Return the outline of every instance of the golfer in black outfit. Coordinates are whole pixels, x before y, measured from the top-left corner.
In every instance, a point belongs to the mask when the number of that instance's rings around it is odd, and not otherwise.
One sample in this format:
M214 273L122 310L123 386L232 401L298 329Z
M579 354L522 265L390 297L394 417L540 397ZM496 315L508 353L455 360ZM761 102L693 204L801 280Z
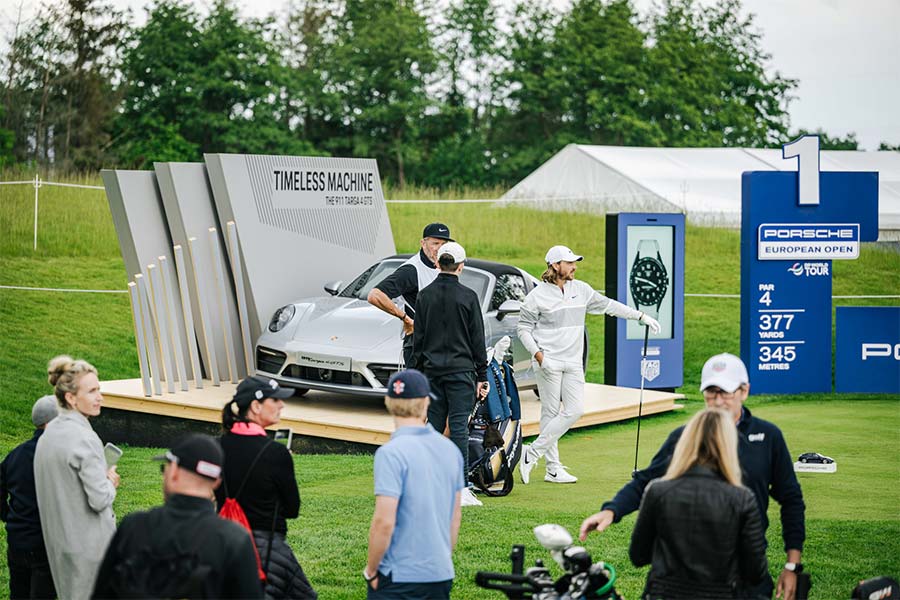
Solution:
M463 466L464 472L468 463L468 419L476 398L476 384L478 395L484 397L488 389L486 373L487 363L483 323L480 304L476 293L460 283L459 278L466 257L464 249L458 243L450 242L440 247L438 261L441 271L434 283L419 292L417 300L413 350L411 366L425 373L429 379L436 398L428 408L428 421L440 433L448 422L450 438L460 450L464 459Z

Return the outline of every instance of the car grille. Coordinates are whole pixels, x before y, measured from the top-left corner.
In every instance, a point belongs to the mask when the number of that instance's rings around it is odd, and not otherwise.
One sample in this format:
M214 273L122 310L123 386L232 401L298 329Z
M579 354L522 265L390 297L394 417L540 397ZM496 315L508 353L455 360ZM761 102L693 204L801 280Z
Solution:
M282 367L286 359L286 354L281 352L262 347L257 347L256 360L256 365L257 369L268 373L279 374Z
M360 373L316 368L291 364L286 367L283 375L297 379L342 385L348 385L358 387L372 388L371 386Z
M399 369L398 365L378 364L371 364L367 366L372 372L376 379L380 382L382 386L386 386L391 375L397 372Z

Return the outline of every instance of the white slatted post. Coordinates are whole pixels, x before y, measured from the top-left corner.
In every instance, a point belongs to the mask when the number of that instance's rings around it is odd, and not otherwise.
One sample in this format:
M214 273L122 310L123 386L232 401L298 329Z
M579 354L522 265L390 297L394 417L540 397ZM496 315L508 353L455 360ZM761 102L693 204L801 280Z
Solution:
M226 226L229 247L231 256L232 270L237 296L237 301L242 338L242 345L244 352L248 375L256 374L252 351L252 343L249 325L247 303L240 254L238 236L235 221L229 221Z
M219 313L221 317L222 332L224 336L227 359L231 381L237 385L239 381L234 345L234 336L231 325L231 321L228 308L226 278L223 263L224 258L219 247L217 229L212 227L208 231L208 242L217 288L217 297L219 304Z
M180 291L182 308L187 336L186 341L188 348L193 379L196 389L202 389L202 375L192 310L182 246L174 245L173 250L176 272Z
M191 237L188 241L188 246L194 277L194 282L198 295L201 312L200 318L209 361L209 375L214 386L220 386L220 380L216 347L214 336L215 325L212 321L207 303L210 296L202 285L202 280L198 277L200 262L197 255L197 238Z
M178 375L181 391L189 391L185 368L183 351L184 345L184 332L178 324L183 321L178 318L177 307L174 298L174 284L168 259L164 256L159 256L158 261L163 288L167 317L170 326L171 340L174 352L175 369Z
M145 336L145 340L148 346L148 353L153 390L155 395L162 395L162 388L160 380L160 361L161 359L150 307L150 301L147 286L142 274L134 274L134 280L137 286L140 303Z
M140 368L142 380L142 384L144 396L148 397L152 395L147 349L144 337L144 328L142 316L141 306L136 283L128 282L128 290L132 308L136 342Z
M155 265L151 264L147 266L151 286L153 303L156 309L158 334L163 359L167 393L175 394L175 375L171 349L169 343L169 327L163 295L162 283L159 270Z

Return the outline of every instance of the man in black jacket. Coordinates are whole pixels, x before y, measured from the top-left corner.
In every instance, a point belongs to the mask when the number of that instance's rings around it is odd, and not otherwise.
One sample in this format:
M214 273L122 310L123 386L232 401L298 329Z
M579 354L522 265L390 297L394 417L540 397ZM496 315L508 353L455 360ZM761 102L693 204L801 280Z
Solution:
M165 505L148 511L130 514L122 521L106 552L95 583L93 598L151 597L204 598L264 598L256 555L249 532L235 523L217 517L212 493L220 483L224 454L217 441L206 435L195 434L189 436L156 460L163 460Z
M6 523L10 594L11 600L34 598L56 598L56 593L44 544L36 495L33 464L36 445L47 424L58 415L58 402L54 396L44 396L36 401L32 409L32 421L36 429L32 438L12 450L0 465L0 520Z
M702 368L701 389L708 407L722 408L733 414L738 431L739 458L743 475L743 482L755 495L765 530L768 526L767 510L769 495L781 505L782 533L787 560L777 582L777 596L786 600L793 600L796 589L797 576L802 570L801 557L805 533L805 506L800 486L793 469L793 463L780 428L771 423L753 416L743 404L749 394L749 377L742 361L736 356L726 353L711 357ZM665 474L683 429L680 427L671 433L646 469L637 472L612 500L604 503L599 512L586 518L581 525L580 537L583 541L591 531L602 532L610 525L639 508L644 490L649 482ZM748 591L750 598L771 598L774 585L768 576L761 585Z
M428 421L439 432L444 431L445 423L449 424L449 437L462 452L464 475L468 464L468 420L477 395L482 398L488 393L487 364L483 320L479 300L475 292L460 283L459 276L463 269L466 255L462 246L453 241L440 247L438 261L441 272L433 283L418 294L411 366L423 372L429 379L436 398L428 408ZM463 492L463 504L478 504L467 490Z
M437 260L437 253L445 243L454 241L450 236L450 228L442 223L431 223L424 228L419 252L411 257L370 291L367 297L368 302L385 312L401 320L403 324L403 359L406 367L411 367L411 359L413 344L413 335L418 293L434 282L438 275ZM400 299L402 308L398 308L394 302L395 297Z

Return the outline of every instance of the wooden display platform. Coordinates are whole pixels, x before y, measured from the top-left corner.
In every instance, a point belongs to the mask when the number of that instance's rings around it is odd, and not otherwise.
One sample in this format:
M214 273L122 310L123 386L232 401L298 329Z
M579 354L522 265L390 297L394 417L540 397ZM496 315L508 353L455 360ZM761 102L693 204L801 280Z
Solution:
M388 441L393 430L393 422L379 399L349 397L310 390L305 396L286 399L279 428L290 428L296 435L368 445L382 445ZM220 424L222 406L232 398L236 385L223 382L218 388L205 380L203 389L144 397L140 379L105 381L100 386L104 399L103 406L118 411ZM604 423L626 420L637 416L640 390L589 383L585 387L585 413L574 427L584 427ZM684 396L680 394L645 390L642 413L646 415L670 411L681 407L675 402ZM539 433L540 402L531 390L522 393L523 433L526 437ZM121 435L117 435L118 440L129 442Z

